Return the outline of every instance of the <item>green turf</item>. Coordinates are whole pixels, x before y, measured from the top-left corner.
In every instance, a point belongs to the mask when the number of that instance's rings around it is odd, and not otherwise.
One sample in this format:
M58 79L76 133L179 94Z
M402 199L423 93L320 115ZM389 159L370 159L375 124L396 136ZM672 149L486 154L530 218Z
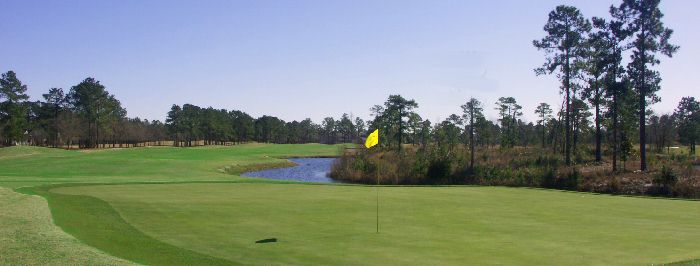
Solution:
M0 150L0 186L21 187L20 192L41 194L48 200L55 223L80 240L107 253L139 263L156 265L233 264L554 264L645 264L683 261L690 266L700 255L700 202L694 201L625 197L545 190L490 187L381 187L381 233L375 233L375 188L366 186L291 184L238 177L222 172L228 166L231 172L263 165L280 165L286 162L275 157L320 155L324 156L336 154L339 147L323 145L272 145L252 144L231 147L179 148L147 148L82 152L20 147ZM280 242L259 244L253 242L268 238L277 238ZM190 183L138 184L151 181L164 182L197 182ZM11 251L5 252L0 246L0 254L14 256ZM112 183L103 185L74 184L74 183ZM44 185L65 182L70 184Z
M53 218L49 214L44 201L6 190L0 199L1 220L0 241L0 264L7 265L37 264L72 265L109 265L121 263L120 259L92 252L93 248L79 242L51 223L51 218L67 232L84 242L118 256L137 262L160 265L213 263L221 260L167 244L141 234L123 221L109 205L94 198L49 194L33 187L49 184L163 182L227 182L241 180L252 182L267 182L260 179L243 178L230 174L245 170L291 164L281 158L293 156L334 156L344 145L300 144L296 145L246 144L229 147L213 146L193 148L156 147L144 148L74 151L33 147L10 147L0 149L0 187L17 188L24 187L23 192L38 192L49 201ZM70 220L65 217L79 217L80 220ZM36 213L43 208L46 213Z
M44 196L51 205L53 218L56 223L67 232L87 244L105 251L109 253L137 263L148 265L226 265L232 262L194 252L190 250L167 244L149 237L129 224L106 202L94 197L47 193L50 186L32 189L21 189L27 192L34 193Z
M33 147L12 147L0 149L0 186L11 187L32 186L41 184L79 182L163 182L215 180L223 181L241 179L232 175L222 174L227 168L232 172L262 165L289 165L288 161L279 158L294 156L328 156L337 154L342 145L301 144L296 145L247 144L232 146L213 146L190 148L159 147L74 151Z
M638 264L679 261L700 257L700 202L622 197L529 189L482 187L381 187L380 234L375 234L375 191L372 187L315 185L221 183L217 184L176 184L120 185L63 187L53 189L52 193L95 197L112 205L129 224L145 234L169 244L211 256L246 264L358 264L461 264L466 262L478 264ZM281 242L269 244L254 244L256 240L276 237ZM76 213L66 218L82 220Z
M0 187L0 265L133 265L127 261L111 256L93 247L87 246L52 224L52 217L45 200L41 197L26 195L14 192L9 189Z

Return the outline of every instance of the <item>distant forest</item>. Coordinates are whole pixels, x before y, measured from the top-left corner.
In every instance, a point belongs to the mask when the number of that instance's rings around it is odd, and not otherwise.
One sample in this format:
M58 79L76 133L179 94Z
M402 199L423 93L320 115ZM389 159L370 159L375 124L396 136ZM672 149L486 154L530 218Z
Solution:
M356 142L365 131L365 121L359 118L352 119L347 113L336 119L329 117L325 118L320 125L308 120L286 122L276 117L265 115L257 119L242 111L198 107L190 104L173 105L164 122L157 120L150 121L145 119L127 117L127 113L115 96L109 93L103 84L93 78L87 78L66 92L61 88L50 88L41 101L28 101L27 88L17 77L13 71L8 71L0 78L0 124L0 143L5 146L14 145L32 145L69 148L129 147L151 145L193 146L219 144L223 145L254 141L274 143L323 143Z
M191 104L173 105L164 121L129 118L115 95L109 93L105 86L93 78L87 78L66 91L60 88L50 88L40 101L30 101L26 93L27 88L11 70L0 77L0 144L5 145L35 145L68 148L95 148L155 145L189 146L217 144L226 145L251 141L277 143L320 143L361 142L368 130L381 129L383 147L405 144L423 145L452 145L463 144L473 151L477 146L488 147L540 146L563 154L567 166L576 162L581 153L593 153L596 162L600 162L604 153L612 156L612 168L617 171L617 162L635 154L641 161L641 170L646 170L647 144L658 151L676 144L687 145L693 155L700 133L700 103L693 97L683 97L674 113L656 114L647 106L661 100L656 94L660 89L661 74L653 68L660 63L659 56L672 56L680 48L670 42L673 31L664 26L658 0L645 1L624 1L618 6L611 6L609 18L585 18L576 7L561 5L551 11L543 28L545 36L532 42L535 48L544 52L544 64L534 70L537 75L556 75L561 81L562 103L540 103L533 112L539 117L536 121L523 121L522 115L524 111L515 98L504 95L491 107L483 106L478 99L465 99L462 114L451 114L443 121L427 121L414 111L419 104L400 95L390 95L385 104L371 107L372 117L369 121L343 114L336 118L327 116L318 124L309 119L288 122L269 115L255 118L243 111L199 107ZM496 108L500 117L494 121L484 119L482 108Z
M68 148L130 147L152 145L192 146L233 144L253 141L271 143L360 143L369 130L381 128L382 146L388 147L400 144L427 145L434 142L436 145L470 143L470 132L475 145L488 147L539 146L555 149L564 149L565 108L554 113L549 103L542 103L533 111L540 119L528 123L522 119L523 109L513 97L500 97L494 107L499 113L498 121L485 120L482 103L472 98L462 106L464 113L448 115L445 120L434 123L421 117L415 110L419 104L400 95L391 95L383 105L375 105L371 109L373 119L367 120L342 113L339 118L327 117L318 124L309 119L287 122L274 116L266 115L255 118L243 111L199 107L191 104L173 105L167 115L165 122L127 117L127 113L115 96L109 93L103 84L93 78L87 78L66 92L60 88L50 88L40 101L28 101L27 89L11 70L0 77L0 144L5 145L31 145ZM648 121L648 141L658 150L677 144L691 145L697 141L697 127L700 105L692 96L682 100L674 114L650 114ZM573 149L596 141L596 130L590 107L582 98L573 99L572 117ZM636 131L627 126L624 131L625 148L630 151ZM609 123L604 124L602 135L609 136Z

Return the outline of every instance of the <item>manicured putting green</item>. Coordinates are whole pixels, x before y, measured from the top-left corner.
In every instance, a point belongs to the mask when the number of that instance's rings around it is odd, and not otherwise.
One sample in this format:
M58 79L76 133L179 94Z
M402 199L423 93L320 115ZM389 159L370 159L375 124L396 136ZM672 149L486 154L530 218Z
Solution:
M82 198L87 205L108 203L119 215L106 215L100 223L112 223L111 219L123 218L123 222L136 229L125 232L123 238L128 239L130 234L142 234L164 244L193 252L198 256L215 261L222 259L232 263L255 264L415 264L419 265L464 264L554 264L558 265L585 264L644 264L680 261L700 257L700 202L692 201L623 197L543 190L491 187L380 187L380 234L375 233L375 188L362 186L316 185L260 183L198 183L194 184L138 184L59 187L50 190L50 194ZM57 220L67 231L78 230L69 220L81 220L80 212ZM96 239L110 236L85 234L78 238L88 243ZM276 237L278 242L259 244L254 241ZM122 244L121 257L129 258L128 250ZM99 246L112 255L113 246ZM52 204L55 213L61 211L61 206Z

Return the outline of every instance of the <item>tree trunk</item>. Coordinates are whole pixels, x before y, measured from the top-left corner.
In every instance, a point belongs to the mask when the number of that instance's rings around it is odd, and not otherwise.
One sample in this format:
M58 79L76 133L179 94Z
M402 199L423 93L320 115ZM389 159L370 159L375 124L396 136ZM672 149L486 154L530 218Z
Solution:
M641 37L642 41L640 49L641 65L641 84L638 84L639 88L639 130L640 167L641 171L647 171L646 158L646 151L645 147L646 141L645 119L646 103L646 63L646 49L645 40L646 36L644 28L642 30Z
M645 112L645 93L641 89L640 92L640 98L639 102L640 106L639 123L640 123L639 128L639 133L640 141L639 139L640 159L640 170L645 172L647 168L646 163L646 143Z
M399 114L399 119L398 123L399 127L398 134L398 150L401 151L402 147L401 145L402 143L403 122L402 120L403 116L403 113L400 109Z
M98 148L99 148L99 124L98 119L100 118L96 119L95 124L96 137L95 138L95 147Z
M618 137L619 133L618 112L618 88L616 83L613 93L613 108L612 112L613 120L613 147L612 162L612 166L613 172L617 172L618 168L617 166L617 162L619 150L619 141Z
M579 123L579 118L577 114L576 116L576 111L572 113L573 118L572 125L573 136L572 137L572 147L571 147L574 158L577 154L577 148L578 144L579 128L580 124Z
M600 90L598 86L596 85L595 94L595 117L596 137L595 158L596 162L601 162L602 160L601 147L601 141L602 135L601 136L600 114ZM597 80L596 83L597 84Z
M566 104L565 119L565 159L566 165L571 165L571 123L570 118L571 114L570 109L570 67L569 56L569 52L567 49L566 54L565 75Z
M470 168L473 173L474 166L475 156L474 134L474 108L475 107L471 106L470 125L470 147L471 153L470 164Z
M545 123L545 117L544 112L541 118L542 118L542 125L541 123L542 129L542 149L546 148L545 147L546 130Z
M54 113L54 134L53 147L56 148L57 146L59 132L58 134L58 107L55 106Z

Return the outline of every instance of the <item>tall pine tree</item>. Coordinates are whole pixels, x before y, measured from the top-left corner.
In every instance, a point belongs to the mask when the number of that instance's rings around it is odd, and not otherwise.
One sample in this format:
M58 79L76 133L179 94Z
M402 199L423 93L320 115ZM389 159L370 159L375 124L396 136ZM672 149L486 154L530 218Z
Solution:
M586 34L591 30L591 24L581 13L576 7L571 6L561 5L550 12L548 20L543 29L547 34L543 39L533 41L533 45L540 50L544 50L546 54L546 61L543 66L535 70L538 75L547 74L551 74L558 71L558 76L562 82L562 86L566 98L565 103L565 160L567 165L571 165L571 100L573 87L572 80L580 71L579 64L585 60L585 42Z

